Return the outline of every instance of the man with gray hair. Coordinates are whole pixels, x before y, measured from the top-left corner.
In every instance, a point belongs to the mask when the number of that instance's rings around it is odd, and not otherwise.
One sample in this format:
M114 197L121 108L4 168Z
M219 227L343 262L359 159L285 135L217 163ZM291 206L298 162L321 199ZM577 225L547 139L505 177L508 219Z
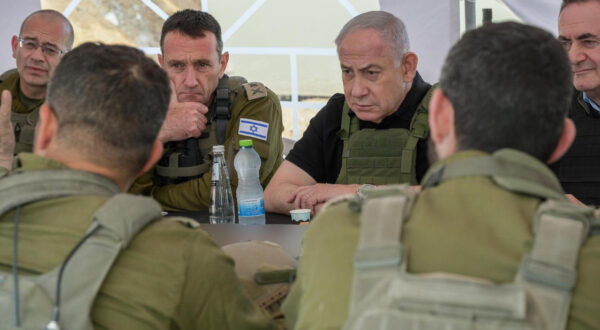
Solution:
M15 153L32 151L34 129L38 119L40 106L44 101L48 83L56 67L65 53L73 47L74 35L72 24L61 13L54 10L45 9L36 11L25 18L20 28L18 36L13 36L11 42L13 56L16 60L17 69L12 69L0 75L0 90L9 90L12 95L12 105L11 120L16 141ZM0 134L8 134L8 132L0 132Z
M409 50L409 43L406 30L401 20L389 13L381 11L372 11L354 17L343 27L335 41L341 68L344 93L332 96L325 107L312 119L302 138L297 142L280 167L265 190L265 207L267 211L283 213L296 208L308 208L315 214L322 204L334 197L345 194L359 194L375 185L394 183L404 183L417 184L428 168L426 139L428 135L427 114L427 94L432 87L422 80L417 71L418 56Z

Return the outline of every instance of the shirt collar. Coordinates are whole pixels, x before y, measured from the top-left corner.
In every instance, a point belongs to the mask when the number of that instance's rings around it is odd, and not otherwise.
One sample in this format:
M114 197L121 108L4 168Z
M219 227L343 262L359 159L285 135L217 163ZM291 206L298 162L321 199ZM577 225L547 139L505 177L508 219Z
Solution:
M593 101L593 100L589 98L585 92L582 93L583 97L583 100L587 103L594 109L599 112L600 112L600 106Z

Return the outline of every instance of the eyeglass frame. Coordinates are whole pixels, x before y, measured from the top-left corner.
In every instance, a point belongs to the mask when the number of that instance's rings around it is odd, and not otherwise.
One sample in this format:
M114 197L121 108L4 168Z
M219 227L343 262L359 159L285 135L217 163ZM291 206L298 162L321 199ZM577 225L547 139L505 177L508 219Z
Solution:
M47 56L54 57L60 57L68 52L70 50L63 50L59 48L59 47L52 44L46 43L41 44L35 39L24 39L20 37L17 37L18 43L19 43L19 47L23 49L27 48L23 47L24 42L29 41L34 42L36 46L35 47L34 49L28 49L26 50L30 50L34 51L41 47L42 51L43 54ZM47 51L49 46L53 48L56 48L57 54L57 55L48 54Z

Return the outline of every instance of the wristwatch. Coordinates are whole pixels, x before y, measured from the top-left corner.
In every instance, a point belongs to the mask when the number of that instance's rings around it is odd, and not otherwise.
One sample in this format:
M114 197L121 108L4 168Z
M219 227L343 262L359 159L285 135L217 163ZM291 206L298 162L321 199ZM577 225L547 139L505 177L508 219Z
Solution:
M357 190L357 194L360 199L363 199L365 196L365 192L372 190L376 188L376 186L371 184L363 184L359 186Z

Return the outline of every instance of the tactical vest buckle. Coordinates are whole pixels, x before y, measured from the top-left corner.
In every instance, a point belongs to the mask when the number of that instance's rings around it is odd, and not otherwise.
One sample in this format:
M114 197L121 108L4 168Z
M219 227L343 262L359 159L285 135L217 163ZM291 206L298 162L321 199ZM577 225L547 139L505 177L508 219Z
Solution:
M576 270L572 268L562 267L541 261L537 260L530 256L526 256L523 261L522 268L522 274L524 279L534 282L536 282L552 286L560 289L569 291L575 286L576 278Z
M362 269L370 268L389 267L398 266L402 263L404 252L404 247L398 241L398 243L382 246L376 246L360 248L355 252L353 262L355 268Z

